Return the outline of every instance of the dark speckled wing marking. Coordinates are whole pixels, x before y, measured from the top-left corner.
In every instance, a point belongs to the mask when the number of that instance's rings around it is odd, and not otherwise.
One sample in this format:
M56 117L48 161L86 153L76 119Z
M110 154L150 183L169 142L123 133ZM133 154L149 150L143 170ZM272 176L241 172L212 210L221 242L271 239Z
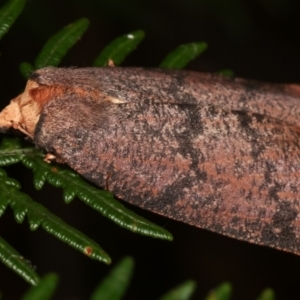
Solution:
M34 140L37 145L51 152L53 151L69 165L89 180L103 188L109 177L109 187L116 196L138 206L177 220L239 239L300 254L300 220L299 216L300 190L299 176L300 172L299 143L300 131L291 118L288 123L259 112L250 112L239 109L224 109L201 100L196 106L191 99L182 103L178 101L162 101L166 96L164 88L156 99L129 101L125 104L98 103L87 97L64 95L49 102L45 105L35 132ZM280 110L284 116L287 110Z
M297 124L300 128L300 87L294 85L270 84L236 78L228 78L216 75L189 71L163 70L159 69L125 68L83 68L75 69L55 68L49 67L36 71L30 78L42 85L57 85L68 86L74 88L79 87L91 92L96 91L102 91L103 94L134 103L148 103L152 102L163 103L191 104L196 105L208 105L212 104L223 108L223 109L253 112L279 119L291 124Z

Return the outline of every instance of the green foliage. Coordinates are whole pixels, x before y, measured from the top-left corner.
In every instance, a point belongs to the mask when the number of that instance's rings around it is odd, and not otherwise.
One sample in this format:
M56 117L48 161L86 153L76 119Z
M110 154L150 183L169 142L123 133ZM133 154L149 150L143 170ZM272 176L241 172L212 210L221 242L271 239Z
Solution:
M225 282L215 289L211 291L208 295L205 300L230 300L232 288L230 283L226 282Z
M63 221L51 213L44 207L38 203L33 201L28 195L19 191L20 187L19 183L17 181L6 176L5 171L0 169L0 213L2 216L8 204L13 210L15 219L18 223L22 223L27 215L30 228L31 230L35 230L40 226L46 231L59 239L92 258L106 263L110 263L110 257L100 248L98 244L93 241L80 232L68 225Z
M13 248L4 240L0 237L0 259L2 263L6 265L13 270L25 280L32 285L36 285L39 281L39 277L30 263L26 260Z
M193 43L181 45L173 51L166 56L166 57L161 63L159 67L163 68L172 69L181 69L185 67L190 61L195 59L197 57L202 53L204 52L208 45L204 42L199 42L197 43Z
M187 281L174 288L170 291L158 299L161 300L189 300L192 295L193 294L196 287L196 283L194 281L190 280Z
M33 65L27 62L22 62L19 67L20 69L20 71L24 78L28 78L31 73L34 72L35 69Z
M258 300L275 300L275 294L273 290L269 288L265 289L257 299Z
M121 300L125 294L131 280L134 266L134 260L130 257L126 257L121 260L101 282L97 286L89 299L92 300ZM37 286L31 287L25 295L20 300L47 300L51 298L57 287L58 281L57 275L53 274L49 274L42 278ZM159 300L186 300L190 299L196 287L195 282L189 280L181 284L165 294L165 295L159 298Z
M19 16L23 9L25 5L26 0L9 0L0 10L0 39L3 37L10 28L18 16Z
M133 259L130 257L125 257L110 273L99 285L91 296L90 300L99 300L103 299L116 300L122 299L122 298L126 291L131 279L133 271L134 263Z
M58 283L58 276L55 274L49 274L42 278L42 279L37 286L33 287L30 288L27 292L21 299L22 300L46 300L51 299L51 298L55 291Z
M101 282L97 286L89 299L92 300L121 300L125 294L130 283L133 272L134 262L131 257L126 257L121 260ZM25 295L20 300L47 300L51 298L57 287L58 281L57 275L53 274L49 274L42 278L37 286L31 287ZM187 280L169 291L157 300L189 300L193 295L196 288L196 283L191 280ZM211 291L205 300L231 300L231 285L228 283L223 283L218 287ZM272 289L265 289L257 300L275 300L274 293Z
M216 73L219 75L230 77L234 77L234 72L232 70L228 69L223 69L221 70L220 70Z
M145 35L143 31L139 30L137 31L131 32L115 39L108 45L104 48L94 62L92 66L99 67L103 67L108 66L111 60L116 66L120 65L123 61L132 51L136 49L136 48L144 38Z
M209 292L208 296L204 299L207 300L230 300L231 298L232 291L232 287L230 283L226 282ZM271 289L265 289L261 294L256 300L275 300L275 295L273 290Z
M66 203L70 203L76 196L81 200L94 209L98 211L104 216L110 219L122 227L140 234L168 240L172 240L172 236L169 232L137 215L125 208L120 202L116 200L110 192L100 190L90 185L75 172L58 165L50 164L43 161L44 156L42 152L30 146L24 147L20 140L5 137L0 148L0 166L10 165L14 163L21 162L27 167L33 170L34 176L34 184L36 189L40 190L46 181L53 186L63 188L64 192L64 199Z
M41 189L45 181L56 187L62 187L64 190L64 199L66 203L70 203L76 196L81 200L94 209L100 212L104 216L110 219L122 227L140 234L168 240L172 240L172 236L169 232L137 215L124 207L120 202L116 200L110 192L102 191L97 188L95 188L82 179L82 177L70 170L59 166L45 163L38 155L34 155L35 151L30 154L32 155L24 156L22 160L25 166L32 169L34 173L34 184L37 189Z
M111 193L97 189L90 185L74 172L57 165L49 164L42 160L43 155L42 152L32 147L24 147L19 140L11 138L4 138L0 150L0 166L10 165L21 161L26 166L32 169L34 173L34 184L37 189L41 189L46 180L55 187L62 187L64 190L64 199L68 203L76 196L90 206L123 227L141 234L164 239L172 239L172 236L164 229L150 222L128 210L124 206L114 199ZM0 216L4 213L5 209L9 204L12 208L17 222L22 222L27 214L31 231L41 226L49 233L78 250L92 258L106 263L110 263L110 258L100 247L100 246L75 229L69 226L38 203L33 201L29 196L19 191L20 186L18 182L6 176L4 170L0 171ZM9 264L18 270L17 265Z
M232 288L230 283L226 282L225 282L219 286L215 289L211 291L205 299L206 300L229 300L231 297L231 292Z
M89 21L83 18L67 26L51 37L46 43L36 59L34 66L27 62L20 63L20 70L23 76L26 78L35 70L48 66L58 66L71 47L78 41L87 29L89 25ZM99 67L108 66L111 60L115 66L120 65L123 61L138 45L143 39L145 35L143 31L139 30L124 35L117 38L104 48L95 60L93 65Z
M58 66L62 59L67 53L72 46L78 41L87 29L89 25L89 20L82 18L71 24L70 24L55 34L51 37L50 37L37 57L35 61L34 66L27 62L23 62L20 66L20 70L23 76L26 78L36 69L39 69L48 66Z
M73 45L78 41L87 29L89 25L89 21L84 18L80 19L73 23L68 25L60 31L51 37L44 46L40 53L37 57L35 61L35 68L38 69L47 66L58 66L62 59Z

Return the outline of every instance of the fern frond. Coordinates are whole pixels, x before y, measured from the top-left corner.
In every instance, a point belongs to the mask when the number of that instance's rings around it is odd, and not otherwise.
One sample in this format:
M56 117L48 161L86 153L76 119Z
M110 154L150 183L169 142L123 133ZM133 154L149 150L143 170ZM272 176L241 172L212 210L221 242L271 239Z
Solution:
M97 286L89 299L92 300L121 300L126 292L132 278L134 265L134 260L130 257L124 257L110 272ZM27 292L20 300L45 300L50 299L57 287L58 279L57 275L52 273L47 275L41 279L37 286L30 288ZM158 299L161 300L190 300L196 288L196 282L192 280L187 280L176 287L172 289ZM231 296L231 284L226 282L225 282L209 293L205 300L230 300ZM275 296L272 289L265 289L257 300L275 300Z
M6 166L14 164L22 161L22 157L27 153L32 153L30 152L34 151L34 147L30 145L31 146L24 146L20 139L16 138L6 137L4 135L0 148L0 166Z
M9 0L5 5L1 7L0 12L0 39L5 35L22 11L25 5L26 1L27 0Z
M0 202L1 212L3 213L7 205L10 205L14 213L15 218L18 223L22 223L27 214L29 225L31 230L35 230L40 226L47 232L93 259L95 259L109 264L111 260L109 256L103 251L99 245L74 228L68 225L62 220L54 215L44 207L38 203L33 201L28 195L19 191L20 186L17 181L6 176L5 170L0 170Z
M269 288L266 288L260 295L256 300L275 300L275 294L273 290Z
M90 300L100 300L104 299L111 300L121 300L126 291L131 279L133 271L134 263L133 259L130 257L126 257L120 261L110 273L110 274L106 276L102 282L98 285L96 289L91 296Z
M180 46L166 56L159 66L160 68L175 69L183 69L190 61L195 59L197 57L202 53L204 52L208 45L204 42L198 42L196 43L192 43L180 45Z
M116 200L110 192L104 191L94 187L88 183L80 176L75 172L58 165L50 164L43 161L43 153L33 147L22 147L20 140L5 137L0 147L0 166L4 166L22 161L25 166L33 170L34 176L34 184L37 190L41 189L46 181L53 186L63 188L64 192L64 201L67 203L71 202L76 196L85 203L122 227L134 232L144 235L168 240L172 240L172 235L166 230L157 225L150 222L127 209L118 201Z
M87 29L89 25L89 20L83 18L78 20L73 23L68 25L58 32L51 37L49 39L37 57L35 61L35 68L37 69L42 68L48 66L58 66L62 59L66 54L72 46L74 46L76 42L80 39Z
M35 70L48 66L58 66L62 59L73 45L79 40L87 29L89 25L89 20L82 18L73 23L68 25L58 32L51 37L49 39L46 43L37 57L33 67L29 62L24 62L20 64L20 70L23 76L26 78Z
M98 67L103 67L108 66L110 60L117 66L121 64L126 57L133 51L136 49L136 48L144 38L145 34L143 30L138 30L124 35L119 37L114 40L103 49L99 55L94 61L93 66Z
M196 283L194 281L190 280L187 281L182 283L178 286L174 288L170 291L166 293L166 294L159 298L159 300L189 300L192 295L193 294L196 287Z
M28 261L23 257L11 246L3 239L0 236L0 259L2 263L6 265L11 269L13 270L19 275L26 281L32 285L37 285L39 281L39 277L32 266L29 261Z
M56 274L50 273L43 277L40 281L38 285L39 286L31 287L26 293L20 300L46 300L51 299L51 298L55 291L57 287L58 281L58 277Z
M30 75L31 73L35 71L35 67L31 64L28 62L21 62L19 66L20 72L25 79L27 79Z
M172 235L166 230L157 225L156 225L137 215L123 206L120 202L116 200L110 192L100 190L90 185L77 174L69 169L64 169L58 166L54 166L46 163L38 157L32 156L24 156L22 160L25 166L32 168L34 175L34 182L37 189L41 188L46 179L51 185L64 188L64 199L67 204L76 196L85 203L122 227L140 234L163 239L172 240Z
M219 72L215 72L219 75L220 75L228 77L234 77L234 72L230 69L223 69L221 70L217 71Z
M204 299L207 300L230 300L232 288L230 283L226 282L225 282L210 292L206 298Z

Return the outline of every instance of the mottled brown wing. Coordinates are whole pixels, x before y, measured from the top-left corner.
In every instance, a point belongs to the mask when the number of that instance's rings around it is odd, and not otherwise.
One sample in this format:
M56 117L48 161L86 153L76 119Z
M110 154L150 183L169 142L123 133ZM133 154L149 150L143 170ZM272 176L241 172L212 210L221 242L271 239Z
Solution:
M53 151L70 166L86 178L101 187L105 186L107 180L111 191L120 198L138 206L173 219L249 242L265 245L300 254L300 220L299 216L300 194L299 174L300 170L299 144L300 132L299 128L279 120L259 114L232 110L224 110L212 105L187 105L148 103L113 104L109 103L95 104L89 99L62 97L46 104L35 132L34 142L49 151Z
M248 111L270 116L300 127L300 87L296 85L278 85L264 83L236 78L229 78L213 74L195 72L189 71L134 68L114 68L110 67L104 68L53 68L49 67L37 71L32 75L31 79L42 85L55 86L55 85L73 88L80 88L95 94L99 93L130 103L169 103L203 105L213 105L221 107L228 110L233 110Z

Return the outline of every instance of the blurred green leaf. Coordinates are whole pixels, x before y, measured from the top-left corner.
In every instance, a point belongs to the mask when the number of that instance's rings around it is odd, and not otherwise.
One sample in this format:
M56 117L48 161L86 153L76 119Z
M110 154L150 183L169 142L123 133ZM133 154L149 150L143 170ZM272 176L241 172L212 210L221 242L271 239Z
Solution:
M22 11L25 5L26 1L27 0L11 0L5 3L1 8L0 11L0 39L3 37L15 21Z
M228 77L234 77L234 72L232 70L228 69L221 69L223 70L219 70L217 73L217 74Z
M190 280L184 282L170 291L158 299L161 300L189 300L192 295L193 294L196 287L196 283L194 281Z
M230 283L226 282L225 282L218 287L211 291L205 299L206 300L229 300L231 296L231 292L232 288Z
M31 64L27 62L24 62L20 64L19 68L21 73L23 77L27 79L30 75L35 69Z
M131 279L133 271L134 263L133 259L130 257L126 257L120 261L118 264L110 273L98 286L92 295L90 300L121 300L126 291Z
M28 146L24 145L20 139L6 136L2 137L2 142L0 146L0 166L6 166L11 165L17 163L21 161L24 154L28 154L35 150L35 149L32 145Z
M108 66L110 59L116 67L121 64L126 57L133 51L135 50L139 43L143 40L145 35L143 31L139 30L124 35L117 38L104 48L94 62L93 66L97 67L101 67Z
M51 37L46 43L38 56L35 61L35 68L38 69L48 66L58 66L62 59L68 51L81 37L87 29L89 25L89 19L82 18L71 24L70 24Z
M165 59L163 60L159 66L160 68L175 69L182 69L192 60L199 56L207 48L207 44L204 42L198 42L194 43L186 44L181 45L173 51L167 55Z
M275 294L273 290L269 288L265 288L267 289L264 289L260 296L256 299L259 300L275 300Z
M48 39L48 40L37 57L34 66L27 62L20 63L20 71L24 78L28 78L31 73L35 70L48 66L58 66L62 59L67 53L72 46L78 41L87 29L89 25L89 20L82 18L73 23L68 25Z
M51 297L55 291L57 287L58 281L58 277L56 274L52 274L50 273L40 280L39 284L37 286L30 288L27 292L21 299L22 300L46 300L51 299Z

